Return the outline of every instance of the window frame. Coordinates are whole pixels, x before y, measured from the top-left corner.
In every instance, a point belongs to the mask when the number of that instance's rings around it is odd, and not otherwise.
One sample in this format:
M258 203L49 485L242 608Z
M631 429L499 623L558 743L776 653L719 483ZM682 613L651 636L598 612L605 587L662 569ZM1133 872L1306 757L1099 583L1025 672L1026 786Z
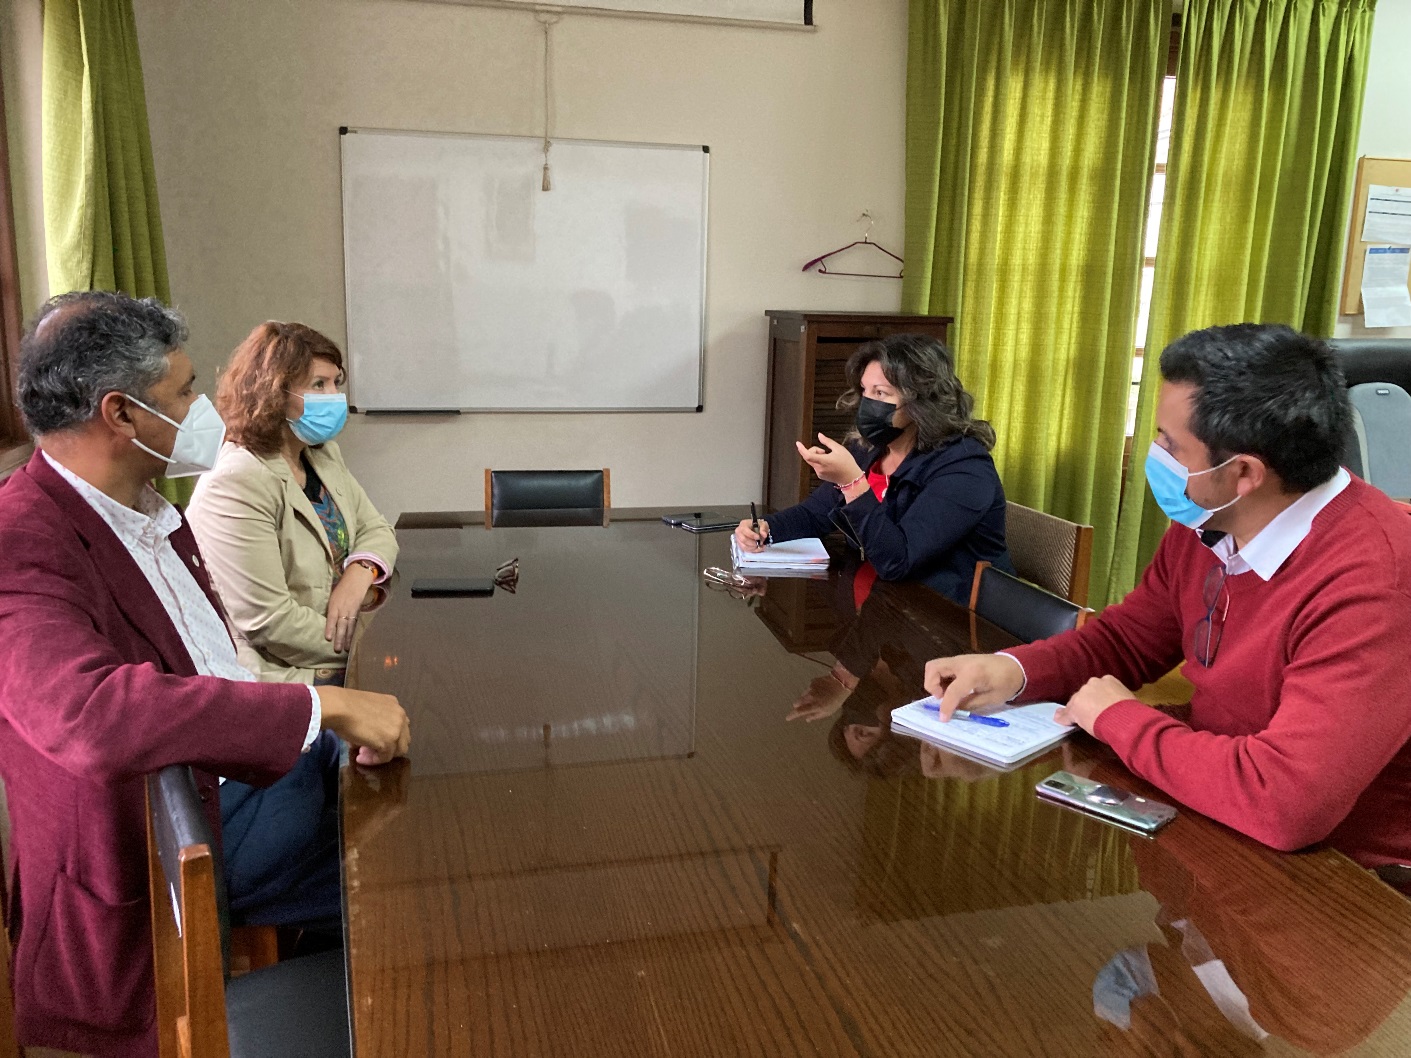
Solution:
M13 205L7 123L5 118L3 80L0 80L0 474L30 442L15 400L19 359L19 350L23 324L16 233Z
M1177 13L1172 15L1168 47L1168 60L1163 82L1176 77L1180 50L1182 26L1181 14ZM1140 383L1141 371L1144 367L1146 334L1140 332L1136 337L1131 372L1131 384L1129 407L1134 407ZM1160 250L1159 239L1155 254L1143 257L1142 272L1149 268L1154 270ZM1153 181L1159 176L1165 178L1168 162L1154 162L1151 173ZM1129 431L1126 435L1126 453L1130 452L1132 435ZM1137 310L1138 321L1143 317L1140 295ZM1146 230L1144 225L1143 232L1143 248L1145 252ZM1124 476L1127 456L1124 452Z

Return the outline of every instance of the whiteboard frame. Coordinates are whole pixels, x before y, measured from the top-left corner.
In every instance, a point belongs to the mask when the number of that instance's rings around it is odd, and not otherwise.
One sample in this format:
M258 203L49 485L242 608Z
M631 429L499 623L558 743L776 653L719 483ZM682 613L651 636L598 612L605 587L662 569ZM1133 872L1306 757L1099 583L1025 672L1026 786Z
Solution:
M698 151L706 155L702 181L701 304L696 405L658 407L524 408L480 407L410 408L359 407L356 402L356 374L354 370L353 336L349 324L349 280L350 274L348 220L346 205L348 196L347 169L343 152L344 137L366 132L383 135L469 139L521 140L537 144L542 142L542 136L433 130L392 129L366 126L339 126L341 224L343 240L344 288L344 332L346 336L346 382L349 394L350 411L373 415L451 415L464 413L485 414L556 414L703 413L705 405L705 361L708 342L708 298L710 147L704 144L680 144L557 137L551 138L551 144L585 144L593 146Z
M627 10L601 6L567 6L533 0L426 0L430 2L459 6L496 8L502 10L515 10L558 15L578 15L703 25L710 25L798 32L817 32L819 26L812 19L812 5L805 11L809 22L778 21L769 19L733 18L677 13Z

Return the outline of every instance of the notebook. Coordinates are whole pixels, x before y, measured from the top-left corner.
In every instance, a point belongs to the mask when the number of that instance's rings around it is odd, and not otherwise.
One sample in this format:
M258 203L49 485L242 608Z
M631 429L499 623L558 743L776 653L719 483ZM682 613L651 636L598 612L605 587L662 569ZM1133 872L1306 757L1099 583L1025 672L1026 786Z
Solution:
M1051 719L1058 703L1046 702L1007 708L989 715L1008 721L1009 727L993 727L964 720L953 720L943 723L936 712L925 707L938 704L933 696L894 709L892 713L892 729L993 765L1010 765L1035 755L1059 742L1073 731L1073 727L1057 724Z
M764 574L793 572L798 573L826 572L830 557L820 538L807 538L772 544L762 552L752 553L740 551L737 539L731 537L731 557L735 569L743 573L755 573Z

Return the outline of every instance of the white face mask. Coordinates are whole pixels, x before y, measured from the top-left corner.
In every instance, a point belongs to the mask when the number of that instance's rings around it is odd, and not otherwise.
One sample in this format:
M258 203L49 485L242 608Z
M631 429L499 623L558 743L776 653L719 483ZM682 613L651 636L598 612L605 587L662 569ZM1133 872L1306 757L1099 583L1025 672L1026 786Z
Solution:
M169 464L164 476L171 478L194 476L209 470L214 466L225 436L225 425L209 399L203 393L192 403L183 421L179 424L155 409L127 394L122 394L134 403L178 429L170 455L165 455L150 448L135 438L131 440L137 447Z

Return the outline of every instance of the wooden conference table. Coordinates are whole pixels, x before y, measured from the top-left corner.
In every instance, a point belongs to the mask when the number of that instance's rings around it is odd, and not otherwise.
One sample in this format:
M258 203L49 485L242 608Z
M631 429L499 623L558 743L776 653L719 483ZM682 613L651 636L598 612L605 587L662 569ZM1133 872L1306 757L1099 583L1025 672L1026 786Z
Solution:
M774 579L750 602L705 588L702 567L728 564L727 534L696 536L661 524L658 510L614 511L608 526L485 528L480 514L403 517L399 578L349 666L356 686L398 694L413 718L413 758L382 769L345 768L342 788L351 1001L358 1058L418 1056L989 1056L1411 1054L1411 903L1333 851L1281 856L1187 810L1153 841L1037 800L1033 785L1061 766L1151 793L1085 735L1006 775L879 731L878 715L921 694L921 667L930 656L1010 645L1008 635L919 587L878 584L858 611L846 569L823 581ZM518 592L485 598L411 598L410 581L425 575L485 575L513 556L522 560ZM838 711L815 722L784 720L803 693L840 700L825 666L836 658L862 680Z

